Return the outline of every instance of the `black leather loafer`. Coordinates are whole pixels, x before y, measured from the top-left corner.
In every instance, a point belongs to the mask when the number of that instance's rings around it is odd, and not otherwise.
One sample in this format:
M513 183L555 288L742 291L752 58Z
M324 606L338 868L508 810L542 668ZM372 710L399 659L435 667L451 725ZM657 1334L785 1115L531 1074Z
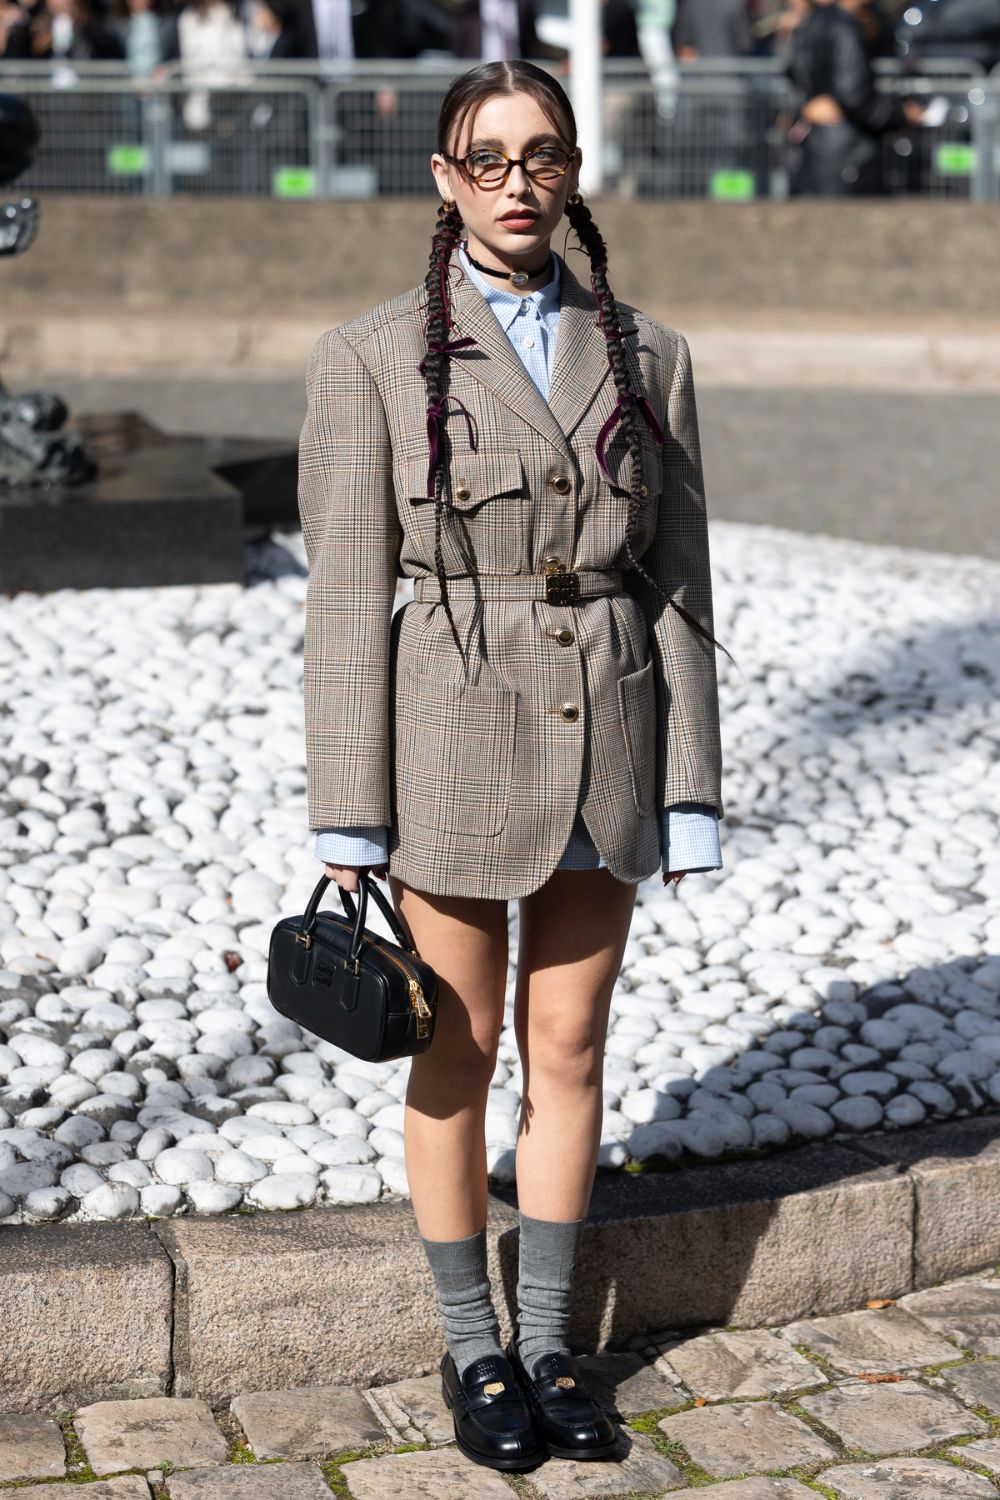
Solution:
M466 1456L475 1462L500 1470L519 1470L535 1466L549 1456L546 1443L508 1360L500 1352L472 1362L460 1380L451 1351L446 1351L440 1362L443 1399L452 1412L457 1445Z
M559 1352L542 1355L534 1361L535 1373L530 1374L518 1355L512 1338L505 1351L544 1434L549 1453L555 1456L585 1460L611 1457L618 1447L619 1434L611 1420L586 1388L572 1356Z

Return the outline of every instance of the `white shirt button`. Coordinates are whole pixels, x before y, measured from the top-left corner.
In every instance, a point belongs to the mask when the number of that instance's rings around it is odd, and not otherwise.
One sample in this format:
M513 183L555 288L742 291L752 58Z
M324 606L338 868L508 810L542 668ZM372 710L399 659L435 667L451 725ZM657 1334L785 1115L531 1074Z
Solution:
M524 347L532 350L535 346L535 340L531 338L524 339Z

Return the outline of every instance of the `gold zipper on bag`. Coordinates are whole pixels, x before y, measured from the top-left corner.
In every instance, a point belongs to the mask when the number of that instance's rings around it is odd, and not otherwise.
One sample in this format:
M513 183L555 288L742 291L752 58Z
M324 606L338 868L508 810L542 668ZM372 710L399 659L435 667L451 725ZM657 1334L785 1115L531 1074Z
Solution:
M421 985L395 953L387 949L380 943L376 942L375 946L406 975L408 981L411 1005L417 1015L417 1035L421 1040L429 1035L428 1020L432 1014Z

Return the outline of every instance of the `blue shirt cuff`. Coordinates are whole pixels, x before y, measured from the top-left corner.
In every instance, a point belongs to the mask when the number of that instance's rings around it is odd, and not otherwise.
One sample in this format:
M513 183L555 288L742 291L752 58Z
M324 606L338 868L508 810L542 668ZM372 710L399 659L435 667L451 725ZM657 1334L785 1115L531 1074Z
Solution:
M699 872L722 868L722 860L717 811L708 805L690 802L677 804L661 812L661 873L670 874L682 871Z
M387 862L388 852L387 829L381 825L354 825L331 829L319 830L316 835L314 850L316 856L326 863L353 866L381 866Z
M717 812L706 804L685 803L666 809L661 813L662 855L662 873L672 873L682 870L693 872L722 868ZM387 830L381 825L355 825L317 831L315 843L315 855L325 862L346 865L378 866L387 863Z

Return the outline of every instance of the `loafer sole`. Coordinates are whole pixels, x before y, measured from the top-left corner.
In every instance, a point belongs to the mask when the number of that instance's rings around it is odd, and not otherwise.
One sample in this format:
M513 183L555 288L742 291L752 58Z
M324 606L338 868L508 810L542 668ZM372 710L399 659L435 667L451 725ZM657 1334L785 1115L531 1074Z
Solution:
M615 1439L611 1442L598 1447L581 1448L577 1447L563 1447L548 1440L548 1450L551 1455L566 1458L584 1460L607 1458L616 1452L619 1446L619 1439L617 1433Z
M508 1471L515 1471L535 1467L547 1457L550 1450L546 1446L531 1453L514 1455L507 1457L492 1457L482 1453L467 1444L460 1433L450 1394L443 1379L441 1385L443 1399L447 1407L452 1411L455 1440L460 1451L472 1461L487 1467Z

